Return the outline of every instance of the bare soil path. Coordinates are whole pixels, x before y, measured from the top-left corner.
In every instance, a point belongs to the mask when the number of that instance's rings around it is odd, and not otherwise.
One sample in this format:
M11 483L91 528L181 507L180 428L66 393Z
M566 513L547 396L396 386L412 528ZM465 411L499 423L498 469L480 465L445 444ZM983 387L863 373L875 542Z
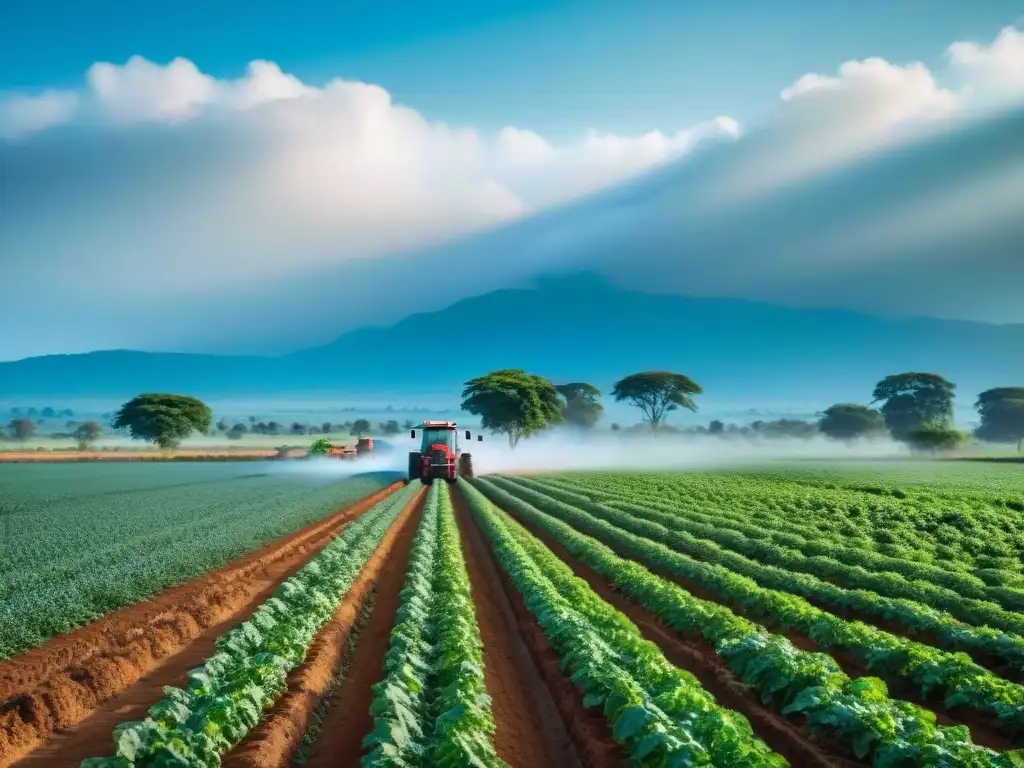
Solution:
M500 591L512 609L519 636L525 644L533 660L533 665L543 681L554 703L561 721L560 729L568 734L575 752L575 760L588 768L620 768L628 763L626 752L612 738L610 726L600 712L584 708L581 694L561 668L559 659L536 620L529 611L522 597L494 555L478 525L459 494L455 494L456 509L461 529L465 531L475 558L498 576Z
M374 606L365 627L360 631L358 643L352 656L350 671L333 698L331 707L326 714L318 740L311 750L307 768L326 768L330 766L358 767L363 751L361 740L373 729L373 719L369 712L373 697L372 686L382 679L384 657L388 649L406 573L422 505L422 496L415 515L408 517L401 527L376 587ZM342 642L337 649L339 659L343 646Z
M482 639L487 691L492 699L492 713L497 726L494 741L497 754L513 768L569 768L580 765L561 717L520 633L512 606L503 589L499 574L483 540L473 526L461 495L456 492L451 495L459 527L463 554L469 575L476 616Z
M314 713L338 672L349 636L361 613L364 601L374 590L390 586L385 582L403 558L407 561L423 507L424 494L421 490L400 514L345 596L332 620L320 631L305 660L289 677L288 689L258 725L223 761L224 768L267 768L287 765L301 743ZM358 765L357 755L348 765ZM343 689L348 684L346 680L341 683Z

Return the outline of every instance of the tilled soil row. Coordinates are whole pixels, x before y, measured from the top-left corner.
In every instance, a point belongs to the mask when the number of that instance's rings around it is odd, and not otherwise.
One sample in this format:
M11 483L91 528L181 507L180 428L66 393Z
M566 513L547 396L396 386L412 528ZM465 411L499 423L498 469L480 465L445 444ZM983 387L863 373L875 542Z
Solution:
M332 698L330 707L325 713L319 737L310 749L305 768L325 768L329 766L359 766L363 751L362 740L374 728L370 711L373 695L372 687L383 678L383 665L399 605L400 593L403 587L425 495L421 493L416 515L406 518L403 524L394 526L391 531L397 533L389 559L377 571L379 575L373 607L365 626L360 631L348 674ZM334 652L338 661L330 669L336 670L344 649L346 638L337 640ZM289 736L293 752L298 747L305 732L304 725L300 731ZM232 766L278 766L291 764L287 762L246 763L237 762Z
M336 536L343 526L403 485L396 483L310 526L291 534L202 577L166 591L151 600L122 609L0 665L0 768L4 768L48 740L24 765L78 765L75 756L87 757L111 752L110 732L116 723L138 718L163 695L162 686L181 683L186 673L212 654L216 638L249 616L262 601Z
M483 645L484 675L488 693L492 700L492 713L496 726L494 742L498 755L511 766L531 766L537 768L575 768L581 764L554 700L535 664L518 626L515 610L505 591L497 564L493 560L459 493L452 493L452 499L460 532L463 557L466 563L479 628Z
M640 630L645 638L657 644L670 662L694 675L705 689L723 706L744 715L751 724L756 734L794 766L810 766L848 768L867 764L856 759L846 746L820 736L810 736L803 730L800 718L787 719L761 703L755 692L735 676L715 653L712 645L702 638L681 635L663 623L656 615L620 594L599 574L575 558L545 531L523 519L513 510L497 504L535 535L596 592L603 599L629 618Z
M380 643L374 636L374 615L378 616L377 626L386 625L389 635L396 610L386 617L395 574L404 574L426 495L421 491L410 502L395 521L343 599L335 615L317 636L304 662L289 675L288 689L261 721L223 761L224 768L267 768L287 765L306 734L311 718L336 676L351 632L370 593L377 589L377 596L367 627L360 634L360 645ZM363 721L361 706L345 700L345 689L352 687L346 679L342 684L337 709L356 721ZM360 754L358 742L354 753L339 753L329 750L340 765L358 765ZM330 741L332 724L326 721L322 732L326 741ZM394 594L397 610L397 594L403 582L400 578ZM360 672L353 666L353 678L358 679ZM369 700L366 700L365 715L369 715ZM353 665L359 664L358 647ZM382 644L386 651L387 636Z
M488 691L495 699L493 712L497 727L495 742L501 756L514 768L534 765L583 766L590 768L620 768L629 762L625 751L614 741L609 724L600 712L583 706L582 695L561 668L559 658L513 583L495 556L460 493L454 493L453 499L467 557L478 614L485 600L477 597L477 589L485 590L494 603L507 605L512 612L501 619L515 646L524 645L532 664L522 670L522 679L516 682L511 679L512 671L503 669L498 657L501 641L494 634L498 622L480 622L486 663L501 683L494 685L488 678ZM520 713L521 703L510 700L517 693L513 685L529 685L529 703L536 711L532 717ZM543 763L522 762L532 751L540 747ZM531 745L516 744L517 731L537 741ZM531 678L542 685L530 684Z

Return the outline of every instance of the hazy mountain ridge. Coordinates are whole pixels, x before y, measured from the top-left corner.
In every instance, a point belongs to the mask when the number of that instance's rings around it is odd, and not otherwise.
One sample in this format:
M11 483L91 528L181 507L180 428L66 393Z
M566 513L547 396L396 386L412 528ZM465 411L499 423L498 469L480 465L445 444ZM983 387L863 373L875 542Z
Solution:
M589 380L605 388L623 374L648 367L683 370L717 396L741 398L754 408L768 399L866 400L875 381L891 372L932 369L954 380L965 400L987 387L1024 382L1024 325L995 325L957 320L880 318L839 310L796 309L742 300L693 298L622 290L588 274L541 278L535 288L500 290L459 301L440 311L412 315L391 326L354 330L327 344L278 357L246 357L116 350L77 355L54 355L0 363L0 397L33 395L126 396L147 390L188 392L202 397L313 391L381 391L381 395L451 388L454 399L465 379L498 367L523 367L556 380Z

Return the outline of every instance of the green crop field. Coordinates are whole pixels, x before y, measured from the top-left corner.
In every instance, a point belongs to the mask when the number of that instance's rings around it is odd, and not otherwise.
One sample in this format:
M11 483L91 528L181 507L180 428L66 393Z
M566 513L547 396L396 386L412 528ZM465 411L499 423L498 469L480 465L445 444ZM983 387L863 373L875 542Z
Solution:
M152 596L160 590L211 570L275 538L305 526L395 480L395 474L363 475L353 479L321 478L254 469L254 465L186 465L0 465L0 659L10 656L111 611Z
M84 757L108 734L108 756L85 760L83 768L165 765L214 765L259 755L260 765L477 766L683 766L975 767L1024 765L1024 468L1018 465L965 462L778 462L758 466L702 471L601 471L482 476L454 484L414 482L370 507L224 630L214 646L149 699L148 715L114 728L99 718L58 744ZM226 465L0 466L0 494L8 551L0 570L3 639L10 654L210 568L387 484L391 475L367 475L335 481ZM27 745L0 733L0 760L28 752ZM9 734L18 734L22 708L9 712ZM106 679L102 661L80 679ZM0 694L33 693L6 688L0 664ZM117 689L131 696L136 684L130 679Z

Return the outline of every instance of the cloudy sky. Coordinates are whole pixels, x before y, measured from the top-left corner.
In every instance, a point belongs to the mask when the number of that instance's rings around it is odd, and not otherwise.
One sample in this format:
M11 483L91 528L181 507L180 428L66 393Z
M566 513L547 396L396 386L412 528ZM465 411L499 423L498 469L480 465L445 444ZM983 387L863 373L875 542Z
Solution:
M1024 323L1024 25L1011 2L837 2L809 13L807 3L671 3L652 0L626 14L622 3L529 2L389 4L342 12L328 3L291 3L267 13L242 4L181 1L159 11L121 2L71 4L41 1L16 7L0 30L0 270L6 290L0 311L0 359L102 348L275 351L322 341L363 322L386 322L548 271L593 268L630 287L880 312Z

